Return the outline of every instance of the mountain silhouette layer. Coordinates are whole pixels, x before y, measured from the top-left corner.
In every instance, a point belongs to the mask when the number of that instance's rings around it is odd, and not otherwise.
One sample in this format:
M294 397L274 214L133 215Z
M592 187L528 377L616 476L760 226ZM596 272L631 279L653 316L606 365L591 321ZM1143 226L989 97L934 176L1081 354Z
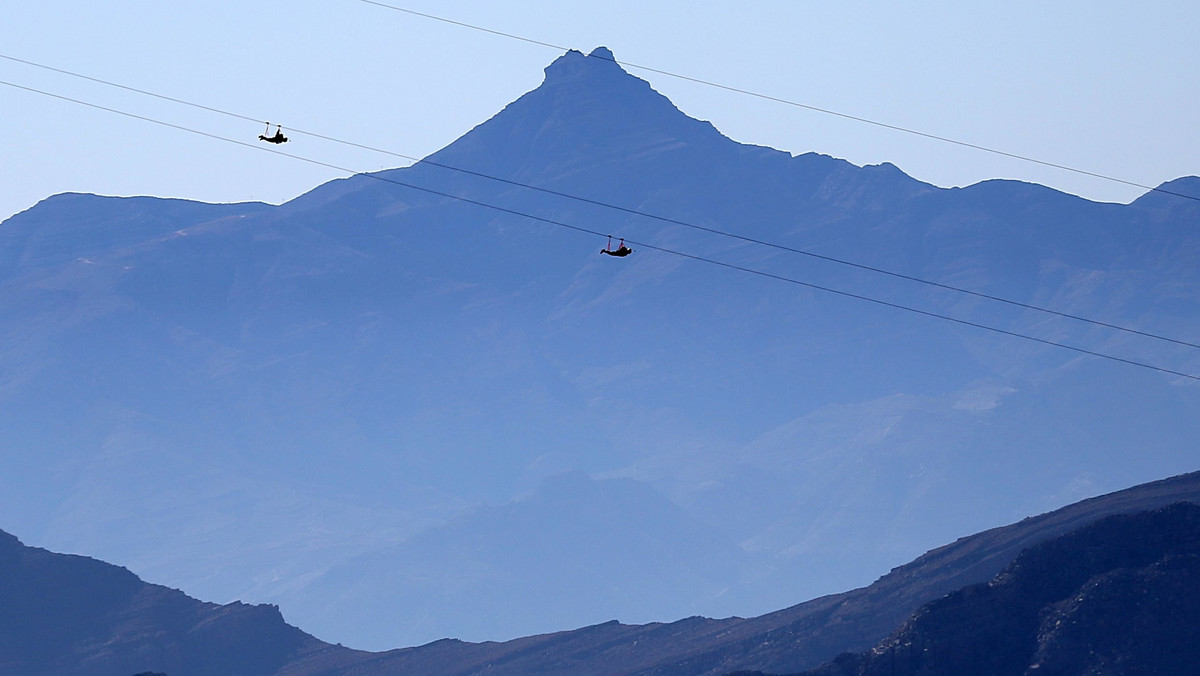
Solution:
M173 589L144 583L127 570L86 557L65 555L22 545L16 538L0 530L0 588L4 601L0 610L0 671L15 676L42 674L132 674L158 668L174 674L259 675L276 674L287 662L300 658L319 664L330 654L330 647L284 622L277 607L236 603L222 605L198 602Z
M88 553L200 598L273 604L319 638L375 650L439 639L499 640L610 621L646 623L692 615L750 617L801 600L863 585L942 542L1131 485L1194 470L1200 390L1189 380L706 263L708 259L1189 373L1200 373L1197 350L690 228L699 226L1182 339L1200 334L1200 205L1166 192L1151 192L1128 205L1095 203L1038 185L999 180L949 190L924 183L887 164L862 167L814 151L798 155L739 143L683 112L601 53L568 52L546 68L545 82L444 149L411 167L332 181L280 206L62 194L0 223L0 509L7 527L41 548ZM625 237L636 252L622 260L597 254L606 236ZM1174 193L1200 194L1200 179L1185 176L1162 187Z
M1165 648L1195 631L1186 607L1197 582L1192 567L1200 473L1192 473L1095 498L1013 524L959 539L895 569L868 587L812 600L756 618L715 620L698 617L639 626L611 623L487 644L442 639L419 647L370 653L324 643L285 623L277 607L203 603L174 590L143 582L127 570L86 557L58 554L27 546L0 531L0 668L6 674L65 674L168 673L178 676L217 674L332 676L408 673L436 676L482 672L528 676L575 674L607 676L666 674L694 676L763 669L776 673L815 666L839 656L813 674L890 673L889 669L943 669L934 673L982 673L983 664L1036 664L1080 674L1083 664L1127 674L1132 667L1178 665L1182 652ZM1083 584L1068 603L1046 606ZM848 653L879 643L872 653ZM1153 673L1185 673L1169 667Z

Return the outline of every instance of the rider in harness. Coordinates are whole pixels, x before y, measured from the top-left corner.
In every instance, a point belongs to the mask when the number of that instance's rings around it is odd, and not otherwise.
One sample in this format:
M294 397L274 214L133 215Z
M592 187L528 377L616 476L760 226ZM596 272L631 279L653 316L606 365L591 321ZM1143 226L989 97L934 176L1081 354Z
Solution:
M618 248L614 250L611 246L611 236L609 235L607 247L603 249L599 253L617 257L623 257L630 254L634 251L625 245L623 237L621 238Z
M277 125L277 131L273 136L269 137L265 135L258 135L260 140L275 144L281 144L288 141L287 137L282 134L280 125ZM269 131L269 124L268 122L266 131Z

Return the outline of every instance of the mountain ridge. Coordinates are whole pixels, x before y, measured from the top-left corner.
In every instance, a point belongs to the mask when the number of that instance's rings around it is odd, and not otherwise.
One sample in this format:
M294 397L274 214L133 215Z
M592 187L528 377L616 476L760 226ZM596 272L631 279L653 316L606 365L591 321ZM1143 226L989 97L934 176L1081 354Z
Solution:
M1187 673L1195 663L1195 611L1187 601L1200 584L1200 505L1183 502L1145 512L1112 515L1025 549L989 582L964 587L921 607L883 643L860 655L845 654L806 675L942 674L1079 673Z
M126 569L83 556L56 554L22 545L16 537L0 531L0 590L6 601L0 617L0 669L9 674L36 674L51 673L92 674L133 673L150 668L193 674L273 674L295 654L318 659L327 648L307 634L285 624L277 606L251 606L236 602L224 605L199 602L174 589L145 583Z
M538 676L569 673L588 676L719 675L741 669L785 673L818 665L839 653L871 646L886 637L911 610L973 582L986 581L1048 542L1054 548L1064 535L1084 532L1114 515L1138 514L1187 501L1200 511L1200 473L1193 473L1102 496L983 533L966 536L895 569L869 587L816 599L757 618L712 620L699 617L639 626L611 621L575 630L520 638L502 643L471 643L450 639L375 654L326 644L285 623L277 607L203 603L186 597L184 593L140 581L126 569L81 556L56 554L22 545L16 537L0 530L0 586L9 602L0 607L0 666L13 675L43 673L106 674L153 669L180 675L231 673L288 676L340 676L412 672L435 676L477 672Z

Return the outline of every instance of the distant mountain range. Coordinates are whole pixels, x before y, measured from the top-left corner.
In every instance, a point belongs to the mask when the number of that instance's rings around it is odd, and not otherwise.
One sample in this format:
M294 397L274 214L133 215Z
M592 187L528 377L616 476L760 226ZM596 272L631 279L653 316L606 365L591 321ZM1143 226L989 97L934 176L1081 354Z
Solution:
M715 675L748 669L779 673L812 667L845 653L811 674L904 674L1021 673L1012 666L1040 664L1051 673L1086 673L1077 667L1084 664L1101 669L1090 673L1131 673L1130 666L1173 666L1195 657L1196 611L1192 602L1200 585L1200 472L1088 500L1050 513L961 539L894 570L869 587L814 600L757 618L714 620L695 617L673 623L635 626L612 623L498 643L467 643L448 639L416 647L374 654L326 644L285 623L276 607L202 603L174 590L142 582L126 570L85 557L64 555L24 546L9 534L0 534L0 670L6 674L129 674L151 671L173 675L325 676L411 673L432 676L483 673L502 675ZM860 656L848 653L878 644L874 651ZM1151 673L1188 673L1170 668Z
M333 181L280 206L59 194L0 224L0 510L4 527L40 548L93 555L199 598L271 604L319 638L376 650L439 639L502 640L592 624L597 635L625 635L608 620L642 624L688 616L758 616L795 601L860 587L943 542L1133 485L1196 470L1200 393L1197 382L666 253L666 249L1198 375L1200 350L703 231L698 226L1192 342L1200 332L1200 202L1157 191L1128 204L1099 204L1033 184L999 180L948 190L916 180L890 164L861 167L814 151L798 155L734 142L709 123L690 118L602 53L566 53L547 68L544 83L433 156L411 167ZM624 259L598 255L607 238L547 221L627 238L636 251ZM1163 188L1200 197L1200 178L1183 177ZM889 631L915 604L886 617Z

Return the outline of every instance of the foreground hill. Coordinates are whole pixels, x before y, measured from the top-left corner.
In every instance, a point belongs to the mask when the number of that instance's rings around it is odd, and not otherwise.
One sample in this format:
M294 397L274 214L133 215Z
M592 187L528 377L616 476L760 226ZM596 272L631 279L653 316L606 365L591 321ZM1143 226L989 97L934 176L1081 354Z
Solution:
M107 676L152 670L180 675L255 676L281 673L287 663L299 659L314 668L336 653L344 664L351 651L326 645L283 621L277 607L236 603L221 605L199 602L174 589L145 583L127 570L85 557L57 554L24 546L10 534L0 532L0 663L0 673L11 675L73 674Z
M1028 549L989 583L966 587L922 607L895 635L869 653L841 655L832 663L802 676L954 676L967 673L977 676L1003 676L1011 674L1093 674L1097 676L1127 674L1181 675L1194 673L1200 658L1200 607L1194 602L1200 590L1200 505L1181 503L1150 512L1112 516Z
M1128 514L1184 501L1200 503L1200 472L1096 498L1014 524L961 539L892 571L870 587L821 598L757 618L712 620L696 617L668 624L628 625L611 622L577 630L527 637L501 643L472 643L450 640L381 653L368 653L326 644L285 623L276 608L235 603L223 606L193 600L174 590L142 582L126 570L88 558L56 554L24 546L7 534L0 536L0 590L7 602L0 606L0 670L7 674L117 674L157 669L175 676L226 674L298 676L412 673L424 676L451 676L460 674L633 676L652 674L686 676L717 675L744 668L783 673L814 667L843 652L863 650L880 642L914 610L959 588L989 580L1007 566L1016 571L1037 552L1053 551L1069 557L1084 534L1062 537L1114 514ZM1125 521L1122 532L1136 536L1154 532L1137 520ZM1095 623L1105 622L1104 611L1087 604L1085 616ZM928 631L929 621L919 619L900 632ZM962 591L939 602L943 607L975 593ZM1066 650L1065 643L1056 639L1046 650ZM918 617L938 617L931 610Z

